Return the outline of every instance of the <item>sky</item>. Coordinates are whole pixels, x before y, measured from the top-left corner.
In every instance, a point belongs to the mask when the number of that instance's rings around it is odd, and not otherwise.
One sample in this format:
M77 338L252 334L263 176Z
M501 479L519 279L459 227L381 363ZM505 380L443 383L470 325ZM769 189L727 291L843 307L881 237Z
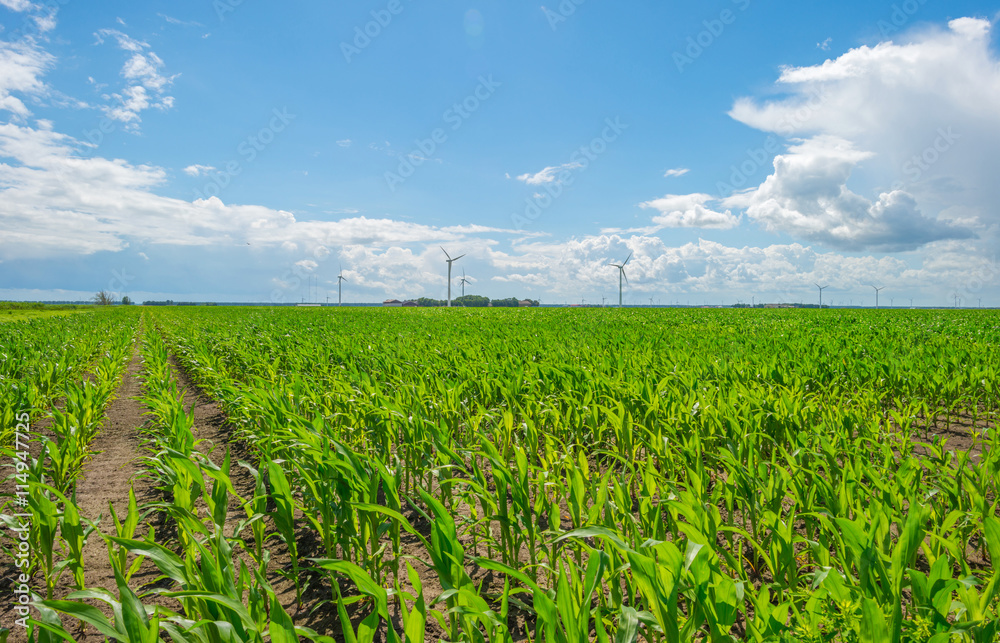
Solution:
M589 0L530 2L381 0L345 3L242 0L154 1L0 0L0 300L82 300L101 290L142 300L296 303L337 301L340 274L345 303L448 296L446 251L455 258L451 295L460 295L463 273L468 294L539 299L543 304L618 302L619 264L628 258L624 299L629 304L734 304L738 302L817 302L821 285L825 304L873 305L878 285L883 306L1000 306L1000 62L996 3L938 0L811 2L729 0L695 3Z

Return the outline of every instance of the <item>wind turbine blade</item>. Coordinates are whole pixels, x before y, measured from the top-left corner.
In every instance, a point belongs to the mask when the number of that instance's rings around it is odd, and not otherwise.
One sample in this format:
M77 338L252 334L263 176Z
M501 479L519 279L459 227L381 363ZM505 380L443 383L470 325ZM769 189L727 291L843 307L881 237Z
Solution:
M467 255L464 254L459 256L452 260L455 261L457 261Z
M451 261L451 257L443 247L441 247L442 251L448 258L449 261Z
M628 257L625 261L623 265L625 265L629 262L632 257L634 253L635 252L630 252L629 256Z
M622 267L621 270L622 276L623 276L626 283L630 283L628 281L627 275L624 269L624 267Z

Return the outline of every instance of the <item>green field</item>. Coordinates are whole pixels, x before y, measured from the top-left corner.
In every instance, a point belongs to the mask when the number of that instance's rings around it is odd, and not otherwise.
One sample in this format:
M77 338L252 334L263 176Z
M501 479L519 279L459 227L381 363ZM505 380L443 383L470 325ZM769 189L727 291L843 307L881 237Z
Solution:
M32 568L45 635L70 633L81 619L118 640L249 641L319 640L580 641L997 641L1000 633L1000 535L996 418L1000 405L1000 313L989 311L570 309L261 309L117 309L0 326L4 431L9 444L18 410L53 416L51 438L28 470L34 519ZM102 456L88 452L136 342L142 356L144 473L163 497L101 522L116 581L99 597L91 592L81 553L84 520L73 501L79 471ZM202 442L190 401L179 398L177 375L183 370L225 414L225 441ZM145 537L156 514L169 515L177 533ZM131 575L143 565L154 565L164 580L147 586ZM96 599L119 606L99 618L80 606Z
M0 302L0 323L14 321L43 318L90 310L94 307L71 305L48 305L36 303L4 302Z

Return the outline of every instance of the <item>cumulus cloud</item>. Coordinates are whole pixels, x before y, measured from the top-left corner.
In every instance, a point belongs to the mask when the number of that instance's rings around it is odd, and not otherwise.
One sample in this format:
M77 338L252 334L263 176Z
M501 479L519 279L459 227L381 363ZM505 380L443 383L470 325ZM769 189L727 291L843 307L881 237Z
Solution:
M312 250L349 245L387 247L396 244L438 244L493 234L517 234L512 230L478 225L434 226L391 219L354 216L334 221L297 219L292 213L262 206L227 204L215 197L190 202L157 194L169 176L163 168L98 157L86 158L77 153L82 143L55 130L0 123L0 159L8 159L0 167L0 260L25 257L49 257L68 254L87 255L103 251L120 251L132 243L187 246L234 245ZM203 172L205 167L190 166L188 173Z
M739 219L728 210L720 212L707 208L705 204L714 200L709 194L689 194L687 195L668 195L662 198L640 204L643 209L656 209L661 213L653 217L653 224L659 228L695 228L728 229L733 228L739 225Z
M148 43L135 39L116 29L102 29L95 34L97 44L103 44L108 37L114 39L120 49L131 54L122 67L121 74L127 85L119 92L113 93L106 97L113 103L102 108L105 114L111 119L125 124L125 130L136 131L141 120L141 113L150 108L165 110L173 106L174 98L166 93L176 76L163 76L164 61L155 53L151 51Z
M758 188L724 199L724 205L745 209L748 216L770 231L787 233L798 238L845 250L872 250L890 252L912 250L928 243L948 239L967 239L975 236L972 230L926 216L921 213L916 201L909 193L900 190L883 193L873 202L851 191L846 185L855 166L873 155L869 152L857 151L849 141L822 134L796 145L774 159L774 173Z
M759 186L717 199L718 207L740 210L766 230L840 250L893 252L913 250L937 241L971 239L1000 224L1000 185L993 173L1000 160L1000 64L990 45L990 22L980 19L962 18L951 21L946 29L921 30L897 41L855 48L820 65L784 68L776 82L784 96L772 100L738 99L728 114L743 124L787 138L786 150L773 159L774 172Z
M617 290L617 272L606 264L634 253L630 263L628 292L632 297L700 293L723 293L747 298L753 293L783 301L813 301L816 281L831 285L828 297L858 300L871 295L870 284L878 283L888 287L887 296L906 290L942 301L952 292L982 292L985 283L995 283L1000 277L1000 262L985 258L986 244L981 242L933 242L908 260L892 256L859 256L821 250L798 243L735 247L704 239L674 247L655 236L607 234L559 242L534 241L514 244L510 252L494 249L487 251L491 265L503 272L492 280L529 287L557 297L577 298L580 294L609 294Z
M672 178L684 176L690 172L690 168L676 168L674 169L669 169L665 172L664 177L667 178Z

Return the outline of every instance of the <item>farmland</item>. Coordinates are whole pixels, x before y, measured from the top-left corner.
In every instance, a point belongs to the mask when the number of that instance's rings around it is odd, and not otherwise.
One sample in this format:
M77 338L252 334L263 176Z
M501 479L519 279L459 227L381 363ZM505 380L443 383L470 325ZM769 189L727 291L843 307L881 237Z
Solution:
M7 486L4 575L12 583L30 569L34 640L231 641L617 641L996 641L1000 635L1000 538L996 419L1000 404L1000 314L990 311L534 309L494 310L180 309L112 309L0 325L3 441L21 463ZM134 474L115 489L111 508L89 502L83 490L108 485L107 449L135 442ZM95 448L123 403L141 410L142 420L100 449ZM28 567L18 565L18 521L30 523ZM16 444L15 432L29 409L33 442L27 450ZM133 380L136 394L120 393Z

